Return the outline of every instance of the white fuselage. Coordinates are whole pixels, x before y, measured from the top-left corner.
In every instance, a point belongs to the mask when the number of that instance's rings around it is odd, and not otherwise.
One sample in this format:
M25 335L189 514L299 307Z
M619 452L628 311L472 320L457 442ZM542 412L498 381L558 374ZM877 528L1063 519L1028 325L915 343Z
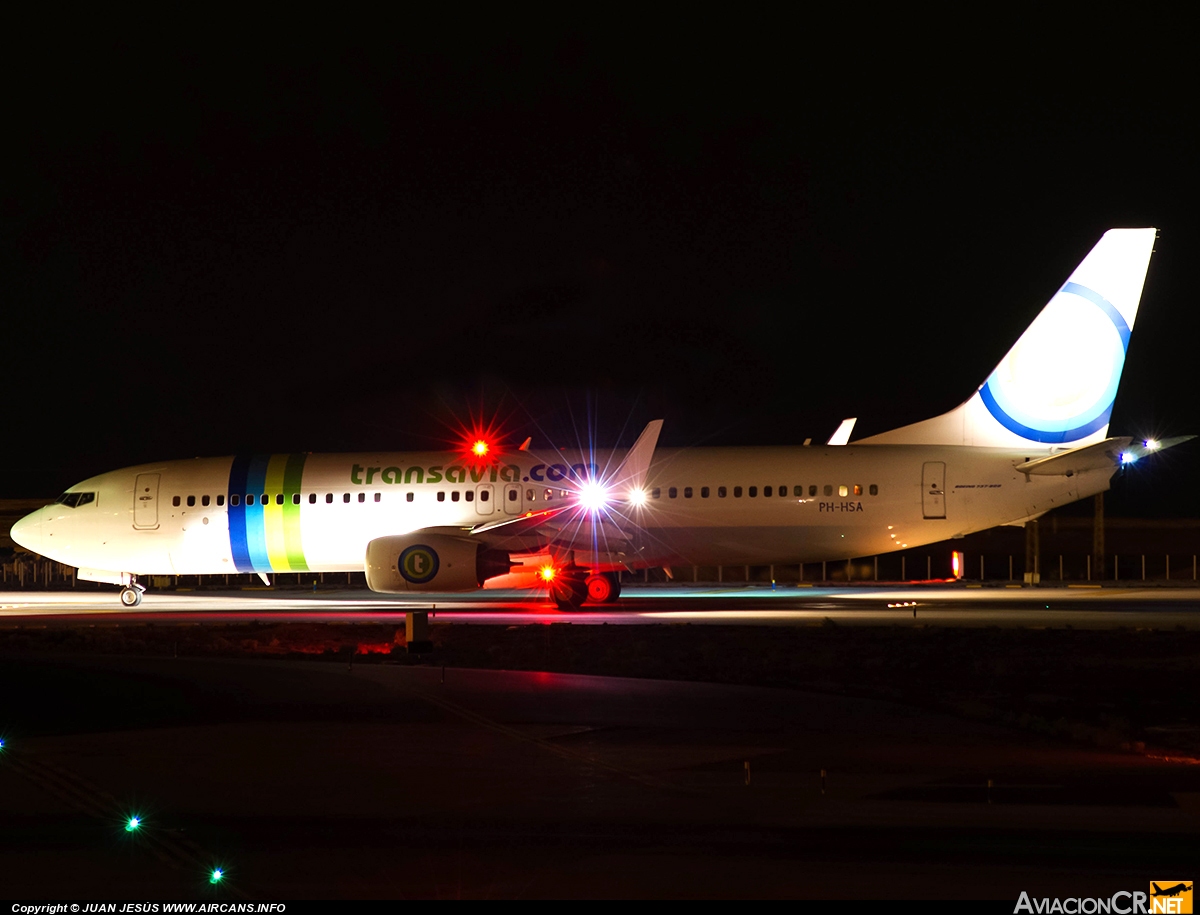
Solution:
M620 462L620 453L565 454L546 460L522 451L476 466L452 453L282 455L173 461L112 471L75 485L67 493L95 493L84 505L53 504L20 521L13 533L20 543L48 557L83 569L136 574L203 574L360 571L371 539L429 528L470 528L575 501L581 480ZM1061 476L1029 476L1015 468L1025 460L1047 454L1046 448L1021 450L937 445L849 445L800 447L658 449L645 481L645 505L617 504L602 512L607 521L590 551L593 564L620 563L631 566L791 563L872 555L941 540L1024 519L1109 488L1112 469Z

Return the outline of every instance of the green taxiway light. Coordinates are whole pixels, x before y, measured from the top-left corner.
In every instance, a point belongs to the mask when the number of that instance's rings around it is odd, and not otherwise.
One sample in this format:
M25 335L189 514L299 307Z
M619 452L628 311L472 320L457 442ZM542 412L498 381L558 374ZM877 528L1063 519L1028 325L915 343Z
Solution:
M217 884L222 880L224 875L222 870L219 867L212 870L209 880L210 884Z
M140 816L131 816L128 820L125 826L125 831L132 832L140 828L141 824Z

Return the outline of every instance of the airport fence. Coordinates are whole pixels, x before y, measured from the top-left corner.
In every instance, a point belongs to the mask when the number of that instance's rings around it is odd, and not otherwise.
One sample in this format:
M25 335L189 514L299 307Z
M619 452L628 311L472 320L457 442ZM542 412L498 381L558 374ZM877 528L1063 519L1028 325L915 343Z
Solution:
M620 573L626 584L669 582L738 585L838 584L937 581L955 578L953 553L959 552L959 579L993 584L1020 584L1026 582L1024 555L971 553L953 550L951 545L936 544L922 552L861 557L845 561L797 564L710 566L674 566L669 571L659 568ZM1039 555L1033 569L1038 584L1104 584L1172 586L1198 585L1198 554L1112 554L1106 557L1107 574L1098 575L1092 555ZM75 568L30 554L18 553L0 564L0 590L111 590L111 585L78 580ZM233 574L201 576L143 576L139 581L152 590L269 590L256 575ZM366 589L365 575L357 572L340 573L272 573L270 590L329 590Z

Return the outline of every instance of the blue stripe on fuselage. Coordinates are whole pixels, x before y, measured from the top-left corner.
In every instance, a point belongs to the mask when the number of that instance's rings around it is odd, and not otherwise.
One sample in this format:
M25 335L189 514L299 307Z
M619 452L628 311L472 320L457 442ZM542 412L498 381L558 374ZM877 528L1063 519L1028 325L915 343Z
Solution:
M246 478L251 458L247 456L236 456L231 467L227 496L230 548L235 567L238 572L250 572L254 570L247 544L246 525L246 507L244 503L244 497L247 491Z
M247 548L253 572L263 572L272 571L267 549L262 498L264 491L266 474L271 455L256 455L251 458L247 473L245 493L255 495L255 504L245 508Z

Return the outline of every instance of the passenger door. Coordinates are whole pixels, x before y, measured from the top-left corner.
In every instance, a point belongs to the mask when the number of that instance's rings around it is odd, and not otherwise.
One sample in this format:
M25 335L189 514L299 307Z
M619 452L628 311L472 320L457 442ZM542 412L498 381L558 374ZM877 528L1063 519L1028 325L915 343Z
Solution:
M135 480L134 497L134 518L133 525L135 529L146 530L158 528L157 502L161 473L144 473L137 475Z
M922 493L923 515L924 519L942 519L946 518L945 503L945 462L927 462L923 464L922 481Z

